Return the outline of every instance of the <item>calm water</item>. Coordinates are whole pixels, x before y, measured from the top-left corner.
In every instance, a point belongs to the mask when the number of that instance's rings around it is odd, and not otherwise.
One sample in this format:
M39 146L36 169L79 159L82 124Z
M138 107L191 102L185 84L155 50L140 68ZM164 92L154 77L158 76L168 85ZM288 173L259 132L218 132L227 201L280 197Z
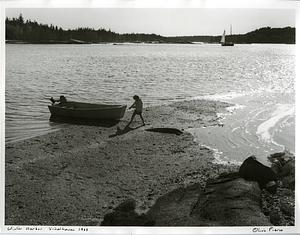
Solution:
M177 100L184 100L194 98L205 98L226 99L243 107L239 113L225 118L231 124L237 122L230 128L237 136L241 136L240 128L252 133L259 143L271 143L278 146L286 146L293 151L294 145L294 91L295 69L295 45L236 45L232 47L224 47L210 44L196 45L135 44L113 45L6 45L6 143L12 142L53 131L62 125L49 123L48 98L65 94L68 99L97 103L116 103L131 104L133 94L140 94L146 106L168 103ZM237 141L238 137L226 136L231 142ZM199 130L193 134L198 135ZM220 145L213 148L219 149Z

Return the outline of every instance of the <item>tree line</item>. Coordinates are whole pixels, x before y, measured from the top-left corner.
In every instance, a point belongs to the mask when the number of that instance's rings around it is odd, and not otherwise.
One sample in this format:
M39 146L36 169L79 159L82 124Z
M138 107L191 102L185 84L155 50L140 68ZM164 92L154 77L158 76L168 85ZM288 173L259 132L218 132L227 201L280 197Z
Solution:
M249 32L245 34L227 35L226 37L226 41L233 42L238 44L247 43L278 43L295 44L295 28L291 27L278 28L265 27ZM187 41L196 42L215 43L219 43L221 39L221 36L185 36L181 37L176 37L168 38L176 41L180 41L184 42Z
M60 27L45 24L41 24L35 21L27 20L25 22L21 13L18 18L6 18L6 40L11 41L20 41L32 43L49 43L53 42L70 43L75 42L71 40L76 40L93 43L108 42L137 42L158 41L162 41L164 40L162 36L154 34L119 34L103 28L96 30L92 28L79 28L70 30L64 30Z
M18 18L6 18L6 38L7 42L45 43L95 43L118 42L137 42L172 43L189 43L193 42L216 43L220 42L221 36L193 36L171 37L165 37L160 35L154 34L131 33L121 34L114 32L109 29L99 28L98 30L86 27L85 28L81 28L65 30L57 26L39 23L35 21L27 20L25 21L21 13ZM225 40L237 43L288 43L295 44L295 28L288 27L282 28L275 28L265 27L245 34L233 35L228 35Z

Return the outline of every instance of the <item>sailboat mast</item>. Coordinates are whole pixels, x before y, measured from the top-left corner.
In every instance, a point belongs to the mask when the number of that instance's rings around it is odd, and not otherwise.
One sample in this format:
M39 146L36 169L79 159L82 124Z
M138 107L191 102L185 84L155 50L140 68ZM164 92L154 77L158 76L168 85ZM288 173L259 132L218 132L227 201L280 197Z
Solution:
M230 23L230 35L232 35L232 25Z

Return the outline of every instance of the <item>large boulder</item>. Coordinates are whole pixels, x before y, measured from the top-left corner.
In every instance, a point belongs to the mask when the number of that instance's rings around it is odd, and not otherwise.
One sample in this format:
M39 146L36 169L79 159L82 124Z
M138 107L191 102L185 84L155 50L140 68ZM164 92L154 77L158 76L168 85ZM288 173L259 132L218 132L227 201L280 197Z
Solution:
M281 179L282 183L282 186L291 190L294 190L295 188L295 175L288 175L290 176L286 176Z
M155 225L158 226L209 226L205 222L200 220L194 216L191 215L192 208L197 203L199 196L203 191L200 184L194 184L187 187L181 187L174 190L158 198L154 205L149 210L148 214L155 219Z
M287 162L283 165L283 166L280 173L280 177L293 176L295 176L295 160L291 160Z
M191 213L202 221L205 220L211 225L216 226L267 226L271 225L267 217L261 212L261 191L259 186L256 182L243 180L245 179L230 176L230 177L222 176L224 177L208 182L204 194L199 197L197 204Z
M278 177L274 171L271 168L264 165L258 161L256 160L255 156L250 156L244 161L240 167L239 172L240 176L246 180L253 181L255 181L259 183L260 187L265 188L269 182L273 181L277 181Z
M266 216L262 213L261 206L261 191L257 182L247 181L239 177L238 173L223 175L216 179L209 180L204 190L197 184L191 185L185 188L179 188L159 198L154 205L147 214L155 219L155 226L271 226L271 224Z
M271 169L275 172L276 172L279 178L282 182L283 187L290 188L288 189L294 190L295 186L295 156L291 153L287 151L286 151L278 153L272 154L268 157L268 158L272 164Z

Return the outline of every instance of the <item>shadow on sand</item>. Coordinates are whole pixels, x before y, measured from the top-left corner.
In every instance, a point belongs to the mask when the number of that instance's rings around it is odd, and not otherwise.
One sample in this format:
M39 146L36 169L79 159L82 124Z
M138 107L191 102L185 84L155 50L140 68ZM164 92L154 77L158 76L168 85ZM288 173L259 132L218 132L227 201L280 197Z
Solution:
M111 138L117 136L123 135L131 131L135 130L144 126L145 125L141 125L133 128L127 126L123 129L122 129L118 127L117 126L117 130L115 134L109 136L109 138Z
M81 119L77 119L62 117L51 116L49 120L51 122L63 124L83 125L89 126L112 127L116 125L121 121L119 120L95 120Z

